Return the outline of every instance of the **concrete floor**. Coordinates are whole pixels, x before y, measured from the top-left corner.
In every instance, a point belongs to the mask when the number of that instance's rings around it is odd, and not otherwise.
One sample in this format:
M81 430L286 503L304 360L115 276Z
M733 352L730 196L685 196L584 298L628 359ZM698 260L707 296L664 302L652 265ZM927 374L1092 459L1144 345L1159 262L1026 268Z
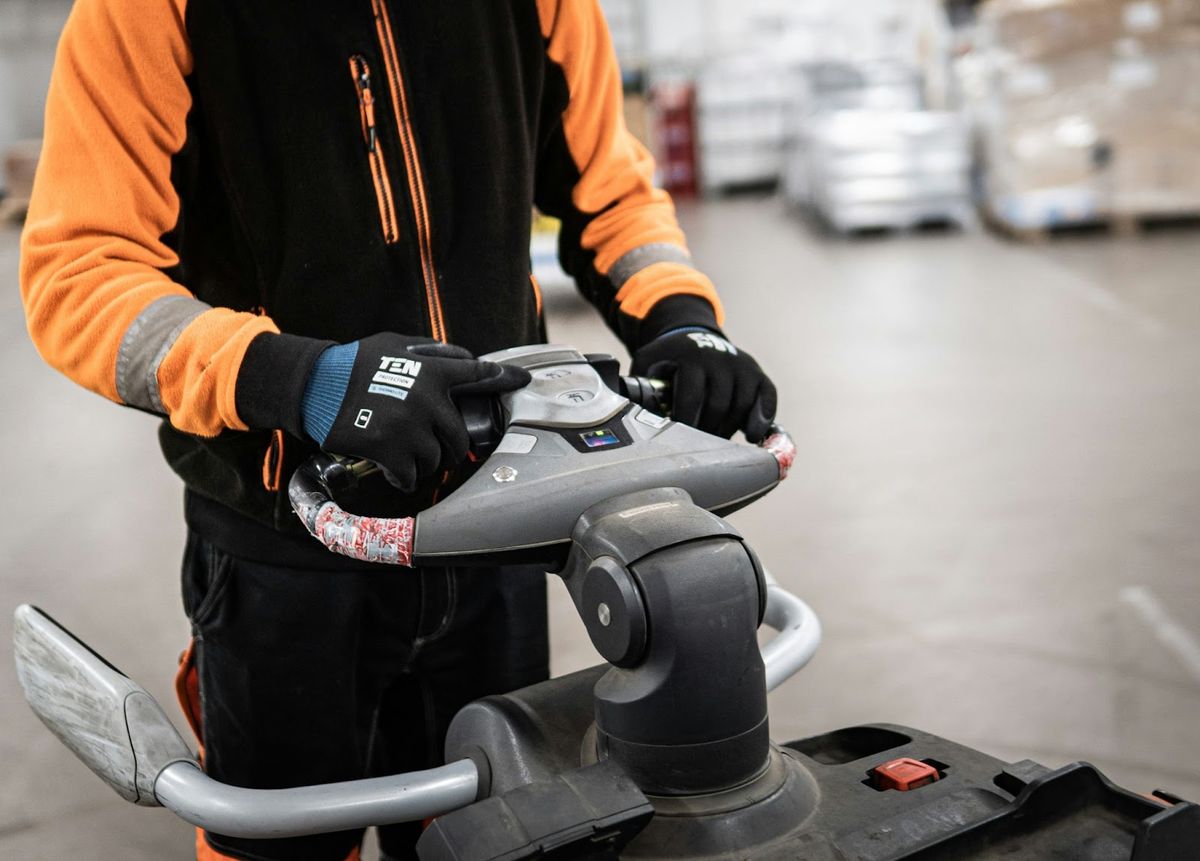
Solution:
M833 242L814 239L773 200L742 200L683 208L695 256L724 292L731 336L757 356L780 384L783 420L800 442L793 478L773 495L734 518L779 580L812 603L824 622L826 641L814 664L771 697L773 735L782 740L876 719L915 725L1010 759L1032 757L1052 766L1087 758L1136 791L1163 787L1200 799L1200 445L1200 243L1194 231L1133 238L1077 237L1030 248L979 233L922 235ZM9 498L0 521L0 644L11 636L8 608L24 600L39 603L151 689L175 715L169 680L188 631L177 601L180 487L155 454L154 422L77 389L40 363L25 335L16 287L16 233L0 232L0 375L5 393L0 441ZM189 830L166 813L127 806L76 763L27 710L6 657L0 673L0 857L18 859L183 859L189 857ZM560 587L553 583L554 671L565 672L597 661ZM568 295L550 300L552 337L591 350L614 347L595 317Z

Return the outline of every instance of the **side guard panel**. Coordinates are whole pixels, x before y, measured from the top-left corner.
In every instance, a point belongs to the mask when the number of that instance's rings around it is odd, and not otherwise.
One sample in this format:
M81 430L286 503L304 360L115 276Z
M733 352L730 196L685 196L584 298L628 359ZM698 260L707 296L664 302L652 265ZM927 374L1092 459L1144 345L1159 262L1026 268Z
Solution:
M161 769L176 761L196 762L189 749L153 697L40 610L30 605L19 606L14 617L14 642L17 673L27 701L44 724L95 773L126 800L146 806L158 806L152 787Z

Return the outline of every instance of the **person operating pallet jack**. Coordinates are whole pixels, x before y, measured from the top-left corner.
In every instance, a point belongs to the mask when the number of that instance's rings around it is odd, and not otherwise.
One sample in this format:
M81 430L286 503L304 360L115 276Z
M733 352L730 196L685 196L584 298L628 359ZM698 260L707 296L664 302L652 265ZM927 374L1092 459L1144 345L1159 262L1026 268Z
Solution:
M489 567L508 561L536 562L562 579L603 665L468 704L454 718L447 733L446 764L435 769L291 789L253 791L205 776L189 748L150 695L41 610L25 604L15 611L14 638L18 677L34 712L78 757L128 801L167 808L192 824L244 839L312 836L435 817L415 847L421 861L610 861L616 857L660 861L748 858L765 861L915 861L1017 858L1029 861L1174 861L1194 857L1200 844L1200 807L1162 791L1146 797L1115 787L1086 762L1052 770L1029 760L1010 763L916 729L886 724L850 727L778 745L770 740L766 695L811 659L821 635L813 612L773 582L746 540L722 517L765 496L787 475L797 452L787 432L774 426L760 447L727 441L670 420L670 388L661 381L619 378L617 361L558 346L528 346L484 357L530 375L520 390L463 405L478 466L454 492L412 517L379 516L349 500L379 473L370 462L321 454L299 468L288 482L291 505L320 547L375 566L377 578L392 579L427 563ZM756 630L764 624L780 633L759 647Z
M635 372L674 380L676 419L714 433L762 439L777 407L774 387L753 358L723 337L721 307L712 283L693 266L668 195L653 186L654 161L623 124L621 77L597 0L413 4L390 0L153 0L76 0L59 47L47 105L45 145L22 242L21 285L30 333L44 359L76 382L123 405L164 417L159 438L165 458L186 484L183 601L194 632L178 685L212 777L241 787L270 788L325 783L435 766L449 719L470 701L544 680L548 666L544 575L536 566L496 573L429 565L404 578L379 578L363 564L333 557L304 535L287 501L286 478L319 449L378 462L407 497L386 503L399 515L426 506L467 453L468 436L453 399L510 392L529 381L523 369L475 360L474 355L545 340L541 298L528 270L530 214L535 207L562 220L561 262L633 355ZM339 860L356 856L362 833L261 840L209 833L197 838L198 858ZM420 826L399 825L380 832L386 857L410 857Z

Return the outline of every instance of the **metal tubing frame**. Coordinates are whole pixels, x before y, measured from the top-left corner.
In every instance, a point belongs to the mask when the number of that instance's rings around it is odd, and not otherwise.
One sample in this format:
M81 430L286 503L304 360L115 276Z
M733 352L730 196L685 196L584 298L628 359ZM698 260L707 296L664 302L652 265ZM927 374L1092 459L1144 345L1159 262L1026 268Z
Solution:
M159 802L189 823L219 834L255 839L300 836L424 819L469 805L477 799L479 783L477 767L470 760L464 760L430 770L377 778L290 789L256 790L228 786L211 779L190 762L173 762L158 775L154 789ZM821 641L821 627L814 612L802 601L782 588L767 574L768 590L765 624L780 633L762 648L768 691L775 689L810 662Z
M767 599L764 624L780 633L761 648L766 671L766 684L768 692L773 691L810 662L821 643L822 633L820 622L813 610L803 601L783 588L767 573Z
M219 834L255 839L300 836L424 819L469 805L478 799L480 779L476 764L466 759L434 769L391 776L288 789L259 790L227 786L205 775L194 760L174 757L153 777L145 776L156 801L190 823ZM819 644L822 631L814 613L806 604L783 589L767 574L766 624L780 633L762 648L767 690L773 690L809 662ZM53 620L30 607L17 610L42 620L42 635L52 645L62 643L67 664L83 662L106 677L136 688L147 701L154 703L148 694L106 663ZM181 755L188 750L159 710L147 726L128 727L130 744L148 746L135 754L140 759L165 732L175 741ZM55 724L33 700L36 712L53 728ZM127 707L119 716L122 721L131 720ZM90 767L102 774L103 769L85 759ZM154 757L148 757L146 767L155 768ZM170 757L173 747L157 759Z
M294 837L420 820L466 806L477 800L479 781L477 766L467 759L433 769L385 777L288 789L256 790L225 785L208 777L192 762L175 762L159 772L154 789L157 800L187 822L215 833L249 839Z
M434 769L385 777L290 789L258 790L227 786L208 777L190 762L175 762L158 774L154 789L158 801L186 821L215 833L253 839L301 836L424 819L466 806L476 801L479 785L478 770L472 761L464 760ZM780 633L762 648L768 692L775 689L810 662L821 641L821 628L816 616L808 605L779 586L769 575L765 624Z

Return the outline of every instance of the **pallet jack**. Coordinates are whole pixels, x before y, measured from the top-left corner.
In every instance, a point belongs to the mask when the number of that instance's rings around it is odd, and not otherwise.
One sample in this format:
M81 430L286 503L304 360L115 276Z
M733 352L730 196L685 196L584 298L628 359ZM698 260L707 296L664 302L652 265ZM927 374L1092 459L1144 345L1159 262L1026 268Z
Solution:
M445 766L422 772L286 790L253 790L223 785L207 777L162 709L147 692L42 611L26 604L17 609L14 639L20 680L31 707L57 737L124 799L146 806L165 806L190 823L218 833L257 838L294 836L432 818L417 847L424 861L515 861L519 859L792 859L878 861L905 859L1060 859L1176 861L1200 857L1200 807L1163 791L1146 797L1118 788L1087 762L1052 770L1029 760L1009 763L919 730L888 724L856 726L778 745L768 735L767 693L805 666L820 642L820 625L809 607L774 583L745 539L722 517L764 496L785 477L796 453L791 438L777 427L760 447L726 441L669 420L669 390L655 381L620 377L616 360L551 345L510 349L484 358L527 368L533 381L497 403L463 409L481 467L446 498L411 519L353 515L338 504L377 468L322 454L295 473L289 488L292 505L311 533L331 551L384 565L541 563L562 578L604 665L472 703L455 716L446 740ZM760 649L756 632L764 623L779 634Z

